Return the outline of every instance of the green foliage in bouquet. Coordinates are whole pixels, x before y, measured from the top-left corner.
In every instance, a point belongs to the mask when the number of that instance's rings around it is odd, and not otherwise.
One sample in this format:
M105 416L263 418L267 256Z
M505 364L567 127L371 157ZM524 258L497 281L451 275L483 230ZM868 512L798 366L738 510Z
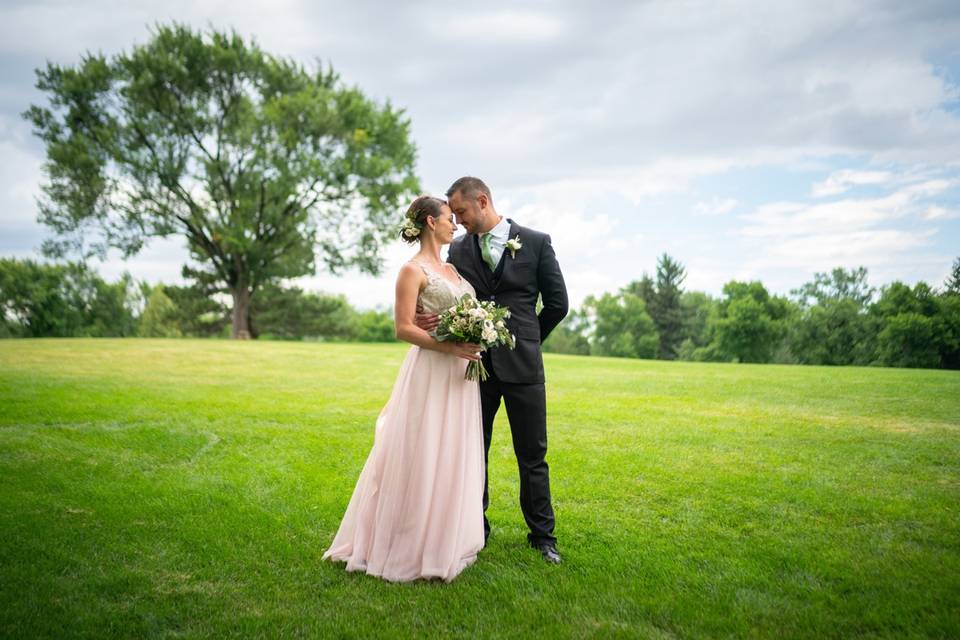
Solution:
M509 308L496 305L493 301L480 301L469 294L464 294L456 304L440 314L439 324L436 330L437 341L451 341L479 344L484 350L502 345L511 349L515 348L515 336L511 334L504 321L511 316ZM465 380L487 380L488 373L480 360L470 362L466 370Z

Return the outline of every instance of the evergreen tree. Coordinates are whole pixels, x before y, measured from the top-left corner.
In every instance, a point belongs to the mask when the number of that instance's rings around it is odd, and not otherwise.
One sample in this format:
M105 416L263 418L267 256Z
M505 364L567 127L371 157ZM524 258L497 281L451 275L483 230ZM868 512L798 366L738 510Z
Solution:
M652 307L648 309L655 323L660 340L658 354L659 359L671 360L677 358L677 351L684 337L684 312L681 302L683 292L681 286L687 274L683 265L665 253L659 259L657 267L656 289Z
M954 262L950 274L944 284L945 293L956 295L960 295L960 256Z

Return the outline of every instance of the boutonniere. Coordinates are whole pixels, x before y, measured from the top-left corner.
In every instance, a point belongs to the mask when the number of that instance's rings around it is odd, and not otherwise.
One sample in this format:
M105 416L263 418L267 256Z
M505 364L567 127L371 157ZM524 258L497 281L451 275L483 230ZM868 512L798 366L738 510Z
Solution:
M516 252L522 248L522 244L519 239L519 234L515 238L509 239L506 243L506 248L510 250L512 258L515 258Z

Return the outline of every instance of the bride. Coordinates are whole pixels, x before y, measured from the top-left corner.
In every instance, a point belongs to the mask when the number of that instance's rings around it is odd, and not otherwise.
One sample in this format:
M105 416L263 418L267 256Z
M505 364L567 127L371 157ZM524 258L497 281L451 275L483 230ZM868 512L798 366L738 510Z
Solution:
M438 313L453 305L465 293L476 294L472 286L457 273L456 268L441 261L440 247L451 242L457 228L452 211L442 199L422 195L411 204L400 237L409 244L419 243L419 252L400 269L396 285L395 318L397 338L413 344L402 364L389 399L377 419L373 446L363 467L336 536L323 558L346 562L346 571L362 571L395 583L423 578L439 578L449 582L473 562L485 542L483 519L484 451L478 382L463 379L468 361L479 360L479 345L437 341L432 333L419 328L414 321L418 303L426 313Z

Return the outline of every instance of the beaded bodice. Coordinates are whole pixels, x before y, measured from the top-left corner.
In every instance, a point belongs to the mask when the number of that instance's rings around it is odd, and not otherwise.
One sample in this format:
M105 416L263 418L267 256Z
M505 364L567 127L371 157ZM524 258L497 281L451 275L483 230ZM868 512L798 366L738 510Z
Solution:
M460 297L467 293L476 296L475 291L472 285L458 274L459 280L457 284L433 270L433 268L418 260L410 260L421 267L427 278L427 284L418 296L418 302L425 313L439 313L456 304Z

